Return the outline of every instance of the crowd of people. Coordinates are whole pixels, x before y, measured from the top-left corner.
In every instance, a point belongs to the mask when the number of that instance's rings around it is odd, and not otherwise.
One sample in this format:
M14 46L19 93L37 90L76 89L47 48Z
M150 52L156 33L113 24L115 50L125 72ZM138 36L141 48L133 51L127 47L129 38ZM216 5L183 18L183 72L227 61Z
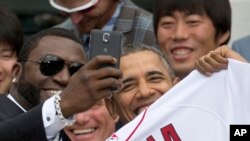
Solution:
M196 69L209 79L213 74L228 68L228 57L245 63L249 62L248 45L247 38L234 43L232 49L227 44L230 39L231 29L231 8L229 0L190 0L186 1L180 0L154 0L154 10L152 14L137 6L129 0L48 0L51 6L68 16L64 22L36 33L23 43L23 34L20 23L16 14L0 5L0 118L0 140L17 141L103 141L114 138L114 133L146 110L158 99L174 87ZM92 29L98 29L106 31L120 31L124 36L120 60L108 55L100 55L88 60L89 48L89 34ZM120 63L120 68L111 67L116 63ZM119 89L115 92L111 90L114 86ZM105 64L112 64L107 67L98 67ZM126 139L118 139L122 141Z

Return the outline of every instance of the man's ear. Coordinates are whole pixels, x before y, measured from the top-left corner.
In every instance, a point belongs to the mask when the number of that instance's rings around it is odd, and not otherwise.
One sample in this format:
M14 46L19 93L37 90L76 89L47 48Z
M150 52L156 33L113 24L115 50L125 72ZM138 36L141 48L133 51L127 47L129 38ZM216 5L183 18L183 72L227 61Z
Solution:
M225 41L229 39L230 35L230 31L228 31L224 33L219 35L218 38L218 46L221 46Z
M111 99L106 98L105 101L106 107L108 110L110 114L114 120L116 124L118 122L120 117L119 116L117 112L117 108L114 102L114 99L113 98Z
M119 123L118 122L120 118L118 114L116 114L114 118L113 116L115 123Z
M173 86L177 84L180 80L180 78L179 77L175 77L173 80Z
M16 63L15 63L12 69L12 74L13 78L12 82L14 83L18 82L20 77L22 73L22 65L18 62Z

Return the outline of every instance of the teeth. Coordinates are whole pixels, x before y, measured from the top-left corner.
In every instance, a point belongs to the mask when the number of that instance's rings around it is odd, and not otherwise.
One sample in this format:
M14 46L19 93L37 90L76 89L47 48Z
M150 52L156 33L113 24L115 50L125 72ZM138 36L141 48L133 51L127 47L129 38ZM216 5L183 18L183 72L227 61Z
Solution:
M75 135L84 134L88 134L93 132L96 130L93 128L89 128L87 129L77 130L73 130L73 132Z
M191 50L189 49L176 49L172 52L176 55L185 55L191 52Z
M60 90L46 90L53 95L58 95L63 91Z
M148 108L148 106L144 107L142 107L137 110L138 115L139 114L144 111L144 110Z

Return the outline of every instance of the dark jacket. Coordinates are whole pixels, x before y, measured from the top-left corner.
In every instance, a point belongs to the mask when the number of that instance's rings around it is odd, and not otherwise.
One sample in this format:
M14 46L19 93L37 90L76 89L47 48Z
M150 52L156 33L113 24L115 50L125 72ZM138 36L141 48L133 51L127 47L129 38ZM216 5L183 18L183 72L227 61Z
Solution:
M37 106L31 110L25 113L12 101L5 95L0 95L0 141L47 141L47 140L43 124L42 113L42 105Z

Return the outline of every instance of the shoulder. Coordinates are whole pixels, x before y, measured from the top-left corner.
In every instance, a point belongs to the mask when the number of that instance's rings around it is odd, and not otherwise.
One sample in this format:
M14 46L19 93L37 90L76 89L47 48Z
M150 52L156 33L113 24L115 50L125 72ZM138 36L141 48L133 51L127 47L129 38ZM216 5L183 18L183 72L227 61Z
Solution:
M70 18L67 18L66 20L61 23L58 24L53 27L63 28L69 30L75 34L79 39L80 37L78 36L80 36L78 31Z
M132 2L133 1L127 0L122 1L124 2L123 7L122 7L120 15L118 19L122 21L123 23L126 19L127 22L125 23L130 23L134 25L136 27L144 27L144 28L152 30L153 26L153 19L152 21L153 16L152 13L149 12L139 7Z
M152 17L152 13L148 11L144 10L144 9L139 7L130 0L124 0L123 3L124 1L123 9L128 9L136 11L136 12L142 16L149 17L151 18Z
M4 109L2 108L7 106L5 105L10 105L8 104L12 103L10 99L8 99L6 95L4 95L0 94L0 109Z
M241 39L237 40L234 42L233 42L232 46L232 50L236 51L238 53L243 56L243 57L249 61L250 61L250 53L249 55L250 49L250 36L246 36L248 37L245 37Z
M250 44L250 35L245 37L244 37L233 42L233 47L238 46L249 46Z
M0 122L0 129L4 129L5 130L0 130L0 140L17 141L47 141L46 133L45 132L41 114L42 105L40 105L30 110L26 113L23 113L18 116L14 117L11 120L10 118L4 121ZM30 123L32 123L33 124L28 124Z
M15 117L24 112L12 101L5 95L0 95L0 121L3 120L7 120L7 119Z
M67 18L66 20L61 23L60 22L57 26L56 24L55 27L58 27L70 30L73 28L74 28L74 26L70 18Z

